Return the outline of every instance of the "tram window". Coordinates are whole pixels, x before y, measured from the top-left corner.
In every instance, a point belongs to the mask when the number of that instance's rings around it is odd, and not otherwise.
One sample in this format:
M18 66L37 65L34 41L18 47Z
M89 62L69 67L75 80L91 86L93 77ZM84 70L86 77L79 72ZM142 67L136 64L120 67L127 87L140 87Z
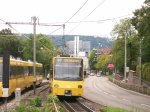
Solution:
M24 76L24 67L22 66L17 68L20 68L18 70L18 74L22 76L23 74Z
M15 66L11 67L11 75L14 75L19 76L24 75L24 68L21 66Z
M12 78L16 76L17 74L17 67L15 66L10 66L10 78Z
M59 64L55 65L55 70L54 71L55 77L54 75L55 79L59 79L74 80L82 80L82 69L81 64L80 66L77 62L77 64L69 63L65 64L67 63L62 63L64 64Z
M24 67L24 75L27 76L29 75L29 71L28 67Z
M41 75L42 73L42 68L41 67L37 67L37 72L36 70L37 75Z
M4 63L0 62L0 81L2 81L3 68L3 64Z
M29 67L29 75L33 75L33 67L31 67L33 66Z

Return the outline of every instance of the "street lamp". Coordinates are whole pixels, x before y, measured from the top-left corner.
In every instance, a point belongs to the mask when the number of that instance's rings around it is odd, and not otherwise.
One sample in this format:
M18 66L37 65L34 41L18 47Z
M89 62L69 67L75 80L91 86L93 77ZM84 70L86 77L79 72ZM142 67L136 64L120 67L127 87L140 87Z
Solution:
M36 83L36 23L37 17L33 16L35 17L32 17L33 21L33 36L34 34L33 39L33 73L34 77L33 78L33 83L34 93L35 95Z
M126 40L127 36L128 36L126 32L125 37L125 46L124 50L125 48L125 52L124 65L124 79L126 82L126 73L127 61L126 62L127 58L127 53Z
M140 41L139 56L139 74L140 86L142 83L142 57L141 53L142 55L141 45L143 38L141 38Z

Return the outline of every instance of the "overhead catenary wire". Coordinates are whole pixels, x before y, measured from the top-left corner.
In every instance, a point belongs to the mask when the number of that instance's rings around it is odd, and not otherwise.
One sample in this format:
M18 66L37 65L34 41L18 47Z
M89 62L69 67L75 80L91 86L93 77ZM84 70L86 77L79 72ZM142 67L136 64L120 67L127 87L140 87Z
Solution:
M27 36L23 34L22 34L11 25L12 24L19 24L28 25L26 24L31 25L33 25L33 23L31 22L26 23L28 22L7 22L1 19L0 19L3 23L4 24L5 24L16 32L20 34L17 36L23 36L29 39L32 39ZM42 23L39 24L39 20L38 18L38 23L36 23L36 25L45 26L62 26L60 25L54 25L50 24ZM45 48L49 50L52 50L47 47L41 42L41 45ZM0 35L1 36L16 36L14 35ZM47 37L46 35L45 37Z
M82 19L84 20L90 16L99 6L103 4L106 0L104 0L100 2L89 14L85 17Z
M67 24L76 24L81 22L82 23L94 23L103 22L112 21L116 21L118 19L122 18L133 15L131 14L128 14L124 15L116 17L103 19L96 20L92 20L84 21L85 20L81 21L73 21L69 22L65 23L65 22L60 22L48 23L44 24L46 23L40 23L39 26L63 26L64 23ZM61 24L63 25L60 25Z
M5 21L1 19L0 20L1 21L4 23L5 23Z
M23 34L22 34L17 30L8 22L4 21L5 20L0 19L1 21L12 29L18 33L19 33L19 37L21 35L29 39L29 37Z
M103 22L112 21L116 23L117 25L117 21L115 20L129 16L133 15L132 14L128 14L126 15L125 15L117 17L110 18L104 19L96 20L82 21L74 22L70 22L68 23L73 23L77 24L78 23L77 27L76 25L72 30L71 29L69 33L73 31L75 29L81 24L79 23L96 23Z
M67 22L67 24L76 24L81 22L84 23L96 23L101 22L114 21L116 24L116 20L122 18L133 15L131 14L127 14L125 15L124 15L117 17L103 19L95 20L83 21L79 21ZM4 22L2 23L0 23L1 24L5 24L18 33L19 33L18 37L19 36L23 35L24 37L29 38L28 36L22 34L11 25L10 24L10 23L5 21L2 19L0 19L0 21ZM62 26L59 24L63 24L65 22L57 22L53 23L40 23L39 25L39 23L36 25L43 26ZM13 35L0 35L3 36L15 36ZM13 24L17 24L17 22L13 22ZM22 24L27 24L27 23L22 22ZM33 24L29 22L28 25L29 24Z
M79 22L78 25L77 25L69 31L69 33L76 29L81 23L83 21L91 15L97 8L103 4L106 0L102 0L92 11Z
M21 33L17 30L10 24L6 24L15 31L19 33L19 35L21 35L29 39L31 39L29 37Z
M86 0L78 10L65 22L62 24L65 24L69 22L76 14L77 16L77 14L85 5L88 1L89 0ZM50 35L62 28L63 26L60 27L50 33Z
M64 23L67 24L76 24L81 22L84 23L94 23L103 22L112 21L116 21L117 19L124 18L125 17L133 15L131 14L128 14L124 15L116 17L103 19L96 20L92 20L84 21L85 20L81 21L74 21L65 23L65 22L61 22L47 23L40 23L39 25L39 23L36 25L42 26L63 26ZM1 24L5 24L10 22L5 22L7 23L0 23ZM24 22L23 24L25 24ZM0 18L0 20L1 20L1 19ZM13 24L14 24L14 23L13 22ZM60 25L60 24L61 24L62 25Z

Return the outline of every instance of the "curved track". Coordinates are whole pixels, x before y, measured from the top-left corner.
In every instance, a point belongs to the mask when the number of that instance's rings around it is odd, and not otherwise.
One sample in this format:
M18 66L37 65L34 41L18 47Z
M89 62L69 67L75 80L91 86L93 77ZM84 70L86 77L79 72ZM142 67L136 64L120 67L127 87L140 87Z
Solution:
M95 112L87 106L75 99L64 99L60 101L62 102L61 103L64 108L69 112Z

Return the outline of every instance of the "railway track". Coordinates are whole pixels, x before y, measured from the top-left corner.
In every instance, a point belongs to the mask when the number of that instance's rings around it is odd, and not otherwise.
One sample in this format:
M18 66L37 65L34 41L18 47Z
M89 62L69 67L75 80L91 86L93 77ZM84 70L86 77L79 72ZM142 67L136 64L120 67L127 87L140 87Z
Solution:
M94 110L90 109L91 108L87 106L75 99L71 100L66 99L68 100L65 99L60 101L62 102L61 103L63 107L64 107L66 111L71 112L96 112Z
M49 93L49 83L43 83L45 84L41 84L41 86L37 88L36 87L36 91L34 95L34 90L33 90L26 94L25 95L22 99L21 102L25 104L29 103L33 98L37 96L42 98L44 100L45 98L46 100Z
M26 90L21 93L21 102L28 103L33 97L38 96L42 96L43 93L46 93L45 91L48 91L49 87L49 83L44 83L46 82L43 83L39 86L36 87L36 92L35 96L34 93L33 89L30 88ZM7 103L7 107L11 108L14 108L16 105L16 103L14 95L10 97ZM4 110L5 107L6 109L6 106L3 101L2 99L0 102L0 110ZM47 95L44 94L43 98L44 96L46 98Z

